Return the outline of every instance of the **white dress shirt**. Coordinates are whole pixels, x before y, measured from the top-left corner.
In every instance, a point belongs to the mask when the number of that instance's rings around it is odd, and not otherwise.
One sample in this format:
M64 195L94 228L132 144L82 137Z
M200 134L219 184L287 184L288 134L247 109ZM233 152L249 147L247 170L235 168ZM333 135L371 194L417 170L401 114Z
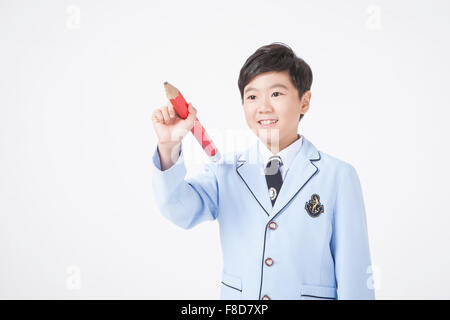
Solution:
M282 150L277 154L281 159L283 164L280 168L281 173L283 181L285 180L285 177L292 162L302 146L303 138L301 135L297 134L299 138ZM258 140L258 148L260 160L262 161L263 169L265 168L267 164L270 157L275 156L267 147L267 146L262 143L261 140Z

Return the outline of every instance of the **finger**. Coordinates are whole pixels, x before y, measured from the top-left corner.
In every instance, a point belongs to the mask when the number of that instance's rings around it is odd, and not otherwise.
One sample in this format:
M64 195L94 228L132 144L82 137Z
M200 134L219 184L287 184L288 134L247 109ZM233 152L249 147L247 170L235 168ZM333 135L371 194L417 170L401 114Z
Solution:
M192 105L193 104L189 104L188 107L188 111L189 111L188 115L186 119L186 123L188 127L189 131L194 125L195 127L195 122L197 117L196 116L197 111L196 110Z
M189 114L193 114L195 117L197 114L197 109L195 109L193 105L191 104L193 103L189 103L188 106L188 110Z
M168 122L166 123L170 122L170 117L168 111L168 107L166 106L162 108L161 111L162 114L165 122Z
M164 122L164 118L163 117L160 109L156 109L153 113L152 118L155 122L159 123L163 123Z
M171 118L175 118L177 114L171 102L169 101L168 107L169 115Z

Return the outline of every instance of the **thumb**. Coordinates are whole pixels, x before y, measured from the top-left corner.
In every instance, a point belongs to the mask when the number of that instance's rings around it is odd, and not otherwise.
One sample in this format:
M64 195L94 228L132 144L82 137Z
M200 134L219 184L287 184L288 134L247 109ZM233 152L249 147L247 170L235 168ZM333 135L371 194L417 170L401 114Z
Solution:
M193 106L192 103L189 103L188 106L188 115L187 119L191 121L194 121L196 119L197 111Z

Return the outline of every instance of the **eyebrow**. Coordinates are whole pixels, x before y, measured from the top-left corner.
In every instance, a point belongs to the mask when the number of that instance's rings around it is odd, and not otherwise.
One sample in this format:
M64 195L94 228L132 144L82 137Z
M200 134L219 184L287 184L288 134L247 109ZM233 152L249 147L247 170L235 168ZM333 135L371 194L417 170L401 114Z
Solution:
M286 85L279 83L277 83L269 87L269 89L276 88L276 87L280 87L285 89L288 90L289 88L285 86ZM252 87L247 87L249 88L245 89L244 94L245 94L249 91L254 90L258 91L258 90Z

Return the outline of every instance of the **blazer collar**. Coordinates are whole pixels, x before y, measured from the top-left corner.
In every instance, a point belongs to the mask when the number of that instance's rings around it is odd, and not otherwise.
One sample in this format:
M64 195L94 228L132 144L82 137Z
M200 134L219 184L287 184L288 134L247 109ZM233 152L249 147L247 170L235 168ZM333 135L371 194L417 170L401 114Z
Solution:
M264 210L269 218L271 219L276 215L281 212L284 208L297 194L316 173L318 169L313 162L321 159L320 154L314 145L307 139L303 135L303 144L293 161L289 170L285 178L277 199L273 208L270 200L266 181L263 168L258 152L258 141L252 144L248 149L238 156L236 163L236 171L252 194L254 198Z

